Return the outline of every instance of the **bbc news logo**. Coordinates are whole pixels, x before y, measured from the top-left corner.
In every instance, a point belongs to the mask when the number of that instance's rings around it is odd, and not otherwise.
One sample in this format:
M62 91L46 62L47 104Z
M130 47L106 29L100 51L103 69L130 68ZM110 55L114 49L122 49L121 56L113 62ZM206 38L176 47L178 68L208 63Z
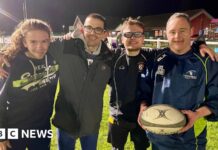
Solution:
M2 128L0 128L0 139L16 139L23 138L21 139L27 138L31 139L40 138L52 138L53 136L52 130L47 130L31 129L24 129L10 128L6 129Z

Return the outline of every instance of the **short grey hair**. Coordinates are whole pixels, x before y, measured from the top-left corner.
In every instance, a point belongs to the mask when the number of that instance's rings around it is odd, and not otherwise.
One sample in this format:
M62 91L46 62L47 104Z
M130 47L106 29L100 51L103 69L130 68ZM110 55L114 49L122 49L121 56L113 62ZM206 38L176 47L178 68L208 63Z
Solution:
M168 26L169 22L176 18L183 18L187 21L190 26L191 27L192 27L189 15L185 13L181 13L177 12L178 13L173 13L175 14L171 15L166 24L166 28Z

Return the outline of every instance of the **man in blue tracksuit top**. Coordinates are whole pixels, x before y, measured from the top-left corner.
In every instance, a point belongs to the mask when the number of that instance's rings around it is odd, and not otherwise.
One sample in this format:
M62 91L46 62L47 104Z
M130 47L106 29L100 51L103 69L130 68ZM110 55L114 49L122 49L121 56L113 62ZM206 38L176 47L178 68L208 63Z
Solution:
M151 142L153 150L185 150L183 149L194 150L198 149L202 150L206 149L206 123L205 119L213 121L218 120L218 63L213 62L207 58L202 58L198 55L194 53L194 51L190 46L191 25L188 16L182 13L176 13L170 17L167 23L166 30L167 36L169 43L169 48L167 48L153 61L146 64L149 66L140 76L140 85L139 90L140 92L139 99L142 100L140 110L139 117L140 119L141 112L147 108L147 106L154 104L169 104L183 112L187 117L187 123L185 127L180 130L179 134L167 135L159 135L148 132L147 136Z
M144 24L138 20L130 17L124 21L122 25L121 36L121 41L124 46L124 49L116 49L115 56L113 60L113 67L111 73L111 78L109 83L110 89L110 114L109 121L108 142L112 144L112 149L121 150L125 149L125 145L127 140L128 134L130 135L130 139L134 144L135 150L144 150L149 146L149 142L143 129L138 125L137 120L138 115L140 106L140 101L136 100L137 94L138 80L138 76L143 70L144 66L144 62L150 59L154 58L163 52L162 48L157 50L141 49L144 44ZM192 47L199 47L200 41L194 43Z

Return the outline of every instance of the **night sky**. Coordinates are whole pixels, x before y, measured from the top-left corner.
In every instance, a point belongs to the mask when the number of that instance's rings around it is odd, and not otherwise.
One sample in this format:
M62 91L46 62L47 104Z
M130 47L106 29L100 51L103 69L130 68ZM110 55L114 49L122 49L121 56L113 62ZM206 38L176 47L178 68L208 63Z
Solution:
M202 8L209 12L213 17L218 18L218 12L216 7L216 0L27 0L27 14L28 18L39 18L49 22L53 28L54 32L60 32L62 29L62 25L67 26L73 24L76 15L86 15L92 12L96 12L101 14L105 16L115 16L119 17L136 16L140 16L156 14L187 10L194 9L198 9ZM4 10L8 12L18 19L23 19L23 13L22 4L24 0L0 0L0 10ZM4 30L10 33L13 29L17 23L6 17L0 13L0 30Z

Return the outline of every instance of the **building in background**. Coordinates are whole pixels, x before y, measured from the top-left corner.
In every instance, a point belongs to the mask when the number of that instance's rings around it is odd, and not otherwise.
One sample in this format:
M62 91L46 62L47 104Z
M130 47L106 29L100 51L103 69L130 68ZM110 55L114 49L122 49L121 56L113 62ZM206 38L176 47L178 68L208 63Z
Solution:
M141 21L144 22L145 26L145 36L148 38L166 38L166 33L165 29L166 23L168 19L173 13L169 13L165 14L161 14L157 15L147 16L142 17ZM197 10L193 10L183 11L183 12L188 14L190 17L193 28L193 32L192 35L193 37L197 37L205 28L209 27L209 25L212 19L214 19L206 10L202 9L195 9Z
M216 19L212 19L208 26L209 27L206 27L204 31L205 37L209 40L218 40L218 18Z

